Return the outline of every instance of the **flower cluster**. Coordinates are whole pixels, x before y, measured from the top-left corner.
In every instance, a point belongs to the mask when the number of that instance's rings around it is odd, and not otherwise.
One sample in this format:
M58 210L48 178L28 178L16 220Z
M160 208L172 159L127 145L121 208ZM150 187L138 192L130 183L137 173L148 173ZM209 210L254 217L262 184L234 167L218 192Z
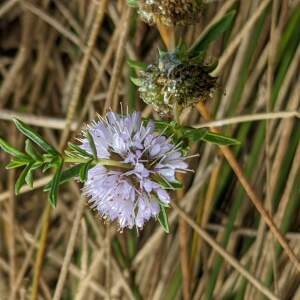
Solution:
M168 206L171 198L165 188L172 188L172 182L176 182L175 174L176 170L186 170L187 166L182 155L177 146L173 144L169 138L156 133L154 124L150 122L145 126L139 113L124 116L111 112L105 118L93 123L87 130L93 138L98 158L103 159L111 159L120 162L120 166L112 167L97 165L89 170L87 180L84 185L84 192L90 199L91 206L97 210L104 218L118 222L121 229L126 227L130 228L135 227L142 228L145 222L158 215L162 206ZM82 139L82 149L92 154L91 145L87 139ZM162 188L161 180L166 185Z
M158 64L148 66L146 70L140 72L139 84L139 92L144 102L153 106L154 110L162 114L168 114L173 110L176 103L182 107L186 107L201 100L206 100L212 97L214 90L215 90L217 78L213 77L209 74L211 66L205 65L203 61L190 59L187 56L181 55L180 51L176 51L171 53L167 52L160 53L159 61Z
M195 23L199 18L201 10L201 1L193 0L139 0L137 4L139 8L138 12L144 21L150 24L161 23L168 26L179 25L187 25Z

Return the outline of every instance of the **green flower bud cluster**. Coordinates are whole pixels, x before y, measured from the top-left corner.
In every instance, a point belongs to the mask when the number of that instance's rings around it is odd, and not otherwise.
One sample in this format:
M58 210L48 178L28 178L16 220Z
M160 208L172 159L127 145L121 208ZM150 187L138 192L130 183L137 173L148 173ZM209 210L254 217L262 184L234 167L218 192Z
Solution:
M150 24L154 24L161 23L167 26L181 25L181 26L193 24L199 19L202 6L201 3L203 1L191 0L141 0L136 2L139 9L138 11L140 15L144 21Z
M154 110L164 115L171 113L175 106L187 107L197 102L207 100L211 98L216 87L217 78L211 76L209 73L216 65L206 65L202 56L191 58L183 51L178 48L173 52L160 52L159 60L157 64L149 65L144 71L140 71L138 83L140 95L144 102L153 106Z

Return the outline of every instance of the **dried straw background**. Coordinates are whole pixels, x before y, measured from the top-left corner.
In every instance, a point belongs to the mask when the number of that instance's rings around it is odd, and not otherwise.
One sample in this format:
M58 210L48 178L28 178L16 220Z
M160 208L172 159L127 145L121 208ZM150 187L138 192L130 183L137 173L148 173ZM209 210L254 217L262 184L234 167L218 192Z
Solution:
M89 209L77 183L66 185L61 189L58 207L52 211L41 188L50 179L42 173L36 180L32 191L25 187L17 198L14 194L16 172L3 169L9 158L0 151L0 299L155 299L293 299L300 300L300 276L294 264L281 248L242 188L238 180L216 146L200 143L192 148L192 153L200 153L200 157L190 160L190 166L196 172L185 177L185 190L175 195L177 206L169 210L171 233L166 236L156 222L149 223L137 237L135 231L119 233L114 225L107 225ZM168 34L146 25L137 18L134 10L128 9L125 1L35 0L1 0L0 6L0 134L18 147L23 147L23 138L9 121L15 115L34 127L54 145L61 148L81 125L107 109L120 110L120 102L142 112L145 117L159 117L142 103L129 79L132 74L126 63L126 57L150 63L157 59L157 47L163 47L163 39L168 40ZM233 27L209 47L210 54L221 59L215 74L219 76L221 88L212 102L205 104L216 122L208 124L195 108L185 110L181 120L186 124L201 126L219 126L223 133L241 140L241 146L232 148L245 176L296 254L300 257L299 187L300 183L299 107L300 101L300 1L259 0L255 1L226 0L222 1L208 1L200 23L177 32L190 45L217 20L233 8L237 11Z

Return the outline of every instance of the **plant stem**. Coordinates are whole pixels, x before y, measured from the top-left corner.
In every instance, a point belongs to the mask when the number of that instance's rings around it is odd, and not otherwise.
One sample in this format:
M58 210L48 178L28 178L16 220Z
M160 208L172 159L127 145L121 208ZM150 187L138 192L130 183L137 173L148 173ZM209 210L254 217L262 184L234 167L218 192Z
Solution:
M104 166L110 166L117 167L125 169L129 169L132 168L132 165L128 163L123 163L119 161L108 159L98 159L93 161L93 162L96 166L98 164ZM88 159L82 158L78 158L66 157L65 159L64 157L64 162L69 163L86 163L90 160Z

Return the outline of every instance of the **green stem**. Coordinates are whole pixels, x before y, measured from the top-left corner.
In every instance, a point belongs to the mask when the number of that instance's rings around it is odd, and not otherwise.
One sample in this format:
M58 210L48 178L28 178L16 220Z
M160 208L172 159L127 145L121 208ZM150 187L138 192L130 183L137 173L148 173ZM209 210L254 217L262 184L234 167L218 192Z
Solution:
M131 169L132 167L132 165L128 163L123 163L119 161L107 159L96 159L98 160L93 160L93 162L96 166L97 164L101 165L106 166L112 166L127 169ZM90 160L89 159L79 158L65 157L64 160L64 162L69 163L86 163Z
M175 120L179 125L180 123L180 116L182 109L181 105L176 102L175 101L173 112Z

